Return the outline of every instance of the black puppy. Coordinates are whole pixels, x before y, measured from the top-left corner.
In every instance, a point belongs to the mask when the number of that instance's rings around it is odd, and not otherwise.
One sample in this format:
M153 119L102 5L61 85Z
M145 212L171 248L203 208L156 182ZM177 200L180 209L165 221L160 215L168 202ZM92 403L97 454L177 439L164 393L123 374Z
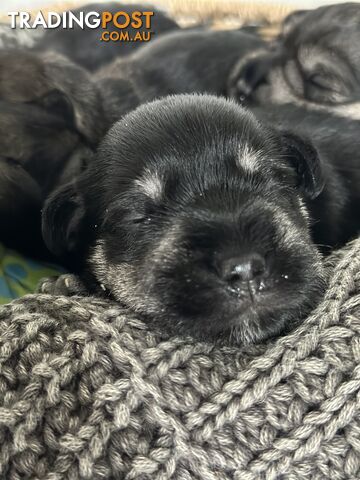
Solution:
M43 234L49 248L58 255L72 255L74 259L82 259L80 270L84 281L90 289L104 288L116 299L159 323L172 332L189 333L202 337L232 338L241 343L259 341L290 327L314 306L324 286L321 256L310 231L311 221L334 222L328 215L335 212L340 222L349 205L341 200L346 191L342 179L331 164L321 163L336 160L333 156L320 159L312 145L294 135L257 122L254 115L230 101L212 96L178 95L146 104L126 116L111 129L100 146L96 159L79 179L59 189L47 201L43 215Z
M240 30L216 31L198 30L194 29L167 34L145 46L125 59L119 59L103 69L97 76L97 82L100 87L106 113L114 121L118 120L122 115L138 105L151 100L171 94L188 93L207 93L219 95L226 95L227 80L230 70L238 59L252 51L264 46L264 42L259 36Z
M229 78L229 96L259 104L296 102L315 107L322 105L334 112L355 118L360 118L360 58L358 52L360 41L360 5L355 2L321 7L315 10L295 12L286 19L280 37L272 46L254 53L247 58L241 58Z
M41 215L40 211L42 202L55 187L73 177L91 157L91 152L97 145L105 130L101 101L95 85L84 70L58 55L35 55L29 52L12 50L0 52L0 193L0 241L7 243L10 247L20 249L24 252L38 255L42 250L40 221Z
M36 50L43 51L53 50L66 56L74 62L91 71L94 71L109 63L117 57L126 56L146 43L138 41L121 42L113 41L106 42L101 40L103 30L101 26L97 28L90 28L86 27L82 29L76 24L74 28L65 30L61 28L49 30L51 29L46 30L44 36L40 38L35 47ZM108 3L93 3L71 10L77 16L81 11L85 14L92 12L108 12L115 14L118 12L125 12L130 15L135 11L155 12L151 19L151 31L153 36L151 40L166 32L179 29L180 28L175 21L169 18L166 14L150 5L134 4L124 4L116 2L110 2ZM138 32L143 32L147 31L145 26L137 30L130 26L123 32L127 31L132 39ZM111 21L105 29L110 32L120 31ZM118 22L125 21L121 17Z

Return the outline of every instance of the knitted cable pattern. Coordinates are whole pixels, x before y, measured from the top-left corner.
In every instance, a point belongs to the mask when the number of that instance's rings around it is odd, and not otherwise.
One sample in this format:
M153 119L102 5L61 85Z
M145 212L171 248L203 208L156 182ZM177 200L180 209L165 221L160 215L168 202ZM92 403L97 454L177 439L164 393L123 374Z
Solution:
M360 238L333 256L328 289L323 301L297 330L268 344L245 349L211 345L182 338L162 338L130 312L109 301L93 298L54 296L40 294L24 297L0 309L0 478L7 480L33 479L62 480L134 479L139 480L289 480L360 479Z

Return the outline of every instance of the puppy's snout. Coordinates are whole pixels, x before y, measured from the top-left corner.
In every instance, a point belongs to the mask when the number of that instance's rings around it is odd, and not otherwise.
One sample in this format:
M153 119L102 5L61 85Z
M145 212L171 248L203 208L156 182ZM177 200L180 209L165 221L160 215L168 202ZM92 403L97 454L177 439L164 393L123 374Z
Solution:
M230 76L229 85L229 95L241 103L247 101L251 101L255 91L261 86L268 84L268 75L272 66L277 62L277 57L278 56L269 51L268 51L264 53L262 52L238 63Z
M241 103L247 100L250 96L253 91L253 86L248 83L247 82L245 78L240 78L237 80L236 87L237 98L240 103Z
M231 287L236 288L242 285L243 283L255 281L255 279L260 286L260 281L266 273L266 263L264 258L260 254L252 253L251 254L229 258L223 261L221 267L221 275L224 281Z
M241 102L242 101L249 99L253 93L261 84L265 84L267 80L268 66L266 62L261 62L261 60L255 60L248 63L243 69L237 80L236 87L238 98Z

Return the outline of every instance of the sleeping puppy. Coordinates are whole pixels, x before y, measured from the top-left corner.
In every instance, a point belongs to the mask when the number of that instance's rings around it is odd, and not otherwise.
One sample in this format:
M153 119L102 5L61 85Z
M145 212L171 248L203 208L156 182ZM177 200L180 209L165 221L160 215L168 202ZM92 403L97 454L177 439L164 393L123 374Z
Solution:
M312 222L323 222L331 232L333 242L341 241L341 226L332 227L333 220L344 221L348 212L350 191L336 168L337 157L330 148L320 148L321 158L310 143L293 134L258 121L252 113L225 99L206 95L177 95L145 104L127 115L108 132L88 170L79 179L65 185L49 197L43 212L43 234L49 249L60 257L68 255L76 261L82 259L78 269L89 291L105 291L117 300L161 326L163 330L205 338L232 339L241 344L261 341L291 327L316 304L324 286L322 265L317 230L311 231Z
M53 50L69 58L74 62L91 71L94 71L107 64L116 58L126 56L146 43L138 41L119 42L113 41L106 42L101 40L101 35L104 30L100 27L96 28L90 28L86 27L82 29L76 24L74 28L65 30L61 28L46 30L44 35L36 44L35 49L39 51L46 51ZM81 11L85 14L92 12L110 12L115 15L118 12L125 12L130 15L136 11L155 12L151 19L151 31L153 35L151 41L163 33L178 29L180 28L175 21L169 18L166 14L150 5L134 4L124 4L116 2L109 2L107 3L93 3L71 10L77 16ZM129 32L129 36L133 37L139 32L144 32L149 31L144 27L137 29L130 26L123 32ZM106 30L110 32L116 31L120 31L111 21L107 26ZM125 21L121 17L120 22Z
M235 62L241 57L263 46L265 42L257 35L239 30L216 31L194 30L167 33L160 38L144 46L132 55L124 59L119 59L97 73L97 81L101 91L105 110L113 121L117 120L135 106L151 100L171 94L188 93L207 93L219 95L225 95L228 75Z
M271 46L254 53L247 58L241 58L229 77L229 93L232 97L257 104L280 103L290 102L304 104L316 108L320 106L341 115L360 118L360 58L357 47L360 43L360 5L355 3L347 3L322 7L315 10L295 12L286 19L279 39Z
M40 222L40 211L42 203L49 193L60 183L65 182L82 169L84 163L91 159L91 153L104 133L105 126L101 109L101 101L95 86L87 73L59 55L35 55L28 51L0 51L0 193L0 240L27 253L39 252L41 235Z

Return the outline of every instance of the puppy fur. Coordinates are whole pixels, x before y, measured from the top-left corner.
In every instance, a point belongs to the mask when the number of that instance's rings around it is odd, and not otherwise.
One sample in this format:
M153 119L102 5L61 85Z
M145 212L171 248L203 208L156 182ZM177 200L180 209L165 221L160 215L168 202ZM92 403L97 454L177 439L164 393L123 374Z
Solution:
M102 93L105 110L112 120L116 121L123 115L138 105L170 94L191 93L208 93L218 95L226 95L226 83L230 70L239 58L264 45L263 40L257 35L240 30L214 31L194 29L166 34L157 40L146 45L125 59L118 59L98 73L97 80Z
M359 215L360 203L360 140L359 136L360 126L360 121L351 119L321 111L315 111L296 105L287 104L268 107L253 107L252 110L258 119L281 130L288 129L294 131L303 138L308 138L316 149L322 162L323 174L326 180L326 186L315 201L308 201L307 207L311 213L313 220L312 230L314 239L322 251L326 252L335 247L339 247L355 236L360 232L360 219Z
M27 253L38 254L44 245L38 246L41 236L40 219L42 202L58 184L67 181L83 168L83 164L91 158L92 152L105 132L105 126L100 97L94 84L88 74L82 69L61 56L52 54L36 55L29 51L0 51L0 150L2 157L1 162L0 191L5 193L0 196L0 240ZM30 217L38 220L28 221ZM5 212L13 212L12 216Z
M189 334L197 337L235 341L240 344L260 341L290 328L316 304L324 286L321 257L311 230L312 222L333 222L329 217L321 218L336 206L327 206L333 188L345 188L340 177L336 182L328 181L335 173L334 166L326 164L328 158L320 158L310 143L293 134L259 122L252 113L225 99L204 95L177 95L145 104L127 115L108 132L89 168L76 180L64 186L50 196L43 211L43 234L48 247L59 256L69 255L82 262L78 269L89 289L105 290L116 299L160 326L163 332ZM343 215L348 205L339 203L338 207ZM324 210L317 207L320 196ZM330 195L323 195L324 184Z
M38 245L42 245L40 216L41 204L41 191L39 185L31 176L28 172L24 170L20 164L10 159L0 156L0 239L12 248L23 250L24 237L17 233L17 231L26 232L31 235L31 243ZM26 254L30 252L26 248ZM35 253L38 251L36 246ZM19 223L21 227L19 230Z
M229 95L242 101L266 105L270 103L298 103L315 109L322 108L347 117L360 118L360 58L357 47L360 43L360 5L355 2L321 7L315 10L294 12L285 20L280 37L271 45L252 54L247 58L241 58L229 77Z
M46 30L44 35L35 46L35 50L42 51L53 50L67 57L74 62L91 71L97 70L101 67L109 63L118 57L123 57L128 55L143 45L143 42L107 42L101 41L101 35L104 30L100 27L96 28L86 28L82 29L76 24L73 29L60 29ZM136 4L124 4L116 2L110 2L106 3L93 3L71 10L75 14L82 12L86 13L91 12L99 12L108 11L114 14L120 10L129 14L135 11L150 11L154 12L151 22L151 31L153 35L151 41L166 32L176 30L180 28L175 21L169 18L166 14L150 5ZM136 30L131 26L125 30L129 32L130 37L134 37L137 32L142 32L147 31L144 27ZM111 32L120 30L111 23L108 23L107 30Z
M0 22L0 50L17 49L28 49L33 47L39 40L43 33L42 29L12 29L10 23Z

